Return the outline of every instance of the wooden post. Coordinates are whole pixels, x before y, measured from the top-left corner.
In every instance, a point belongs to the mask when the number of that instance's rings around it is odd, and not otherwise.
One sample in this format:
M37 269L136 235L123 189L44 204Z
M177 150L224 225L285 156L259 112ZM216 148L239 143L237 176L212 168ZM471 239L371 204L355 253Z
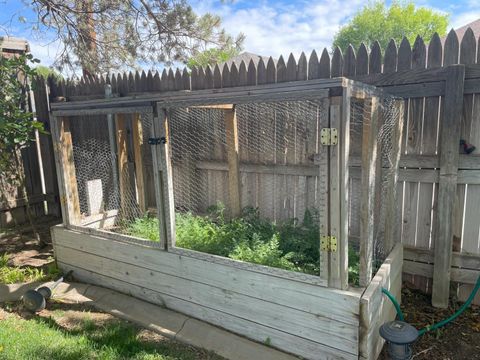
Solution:
M239 160L239 145L237 121L235 109L225 111L225 128L227 149L228 169L229 193L231 217L239 217L241 214L241 200L240 196L241 192L240 183Z
M342 237L340 233L341 227L341 215L340 196L341 190L340 167L340 154L341 150L339 145L333 145L329 147L329 188L329 208L330 226L329 235L337 239L337 244L336 249L331 249L329 256L329 286L334 288L345 289L348 287L348 271L345 272L342 265L343 253L345 249L345 242L346 238ZM330 128L334 129L341 130L341 111L342 97L333 97L331 101L329 114L330 118Z
M141 119L140 114L134 114L133 122L132 127L133 145L135 166L135 173L136 183L138 198L138 204L139 208L142 213L146 211L146 198L144 182L144 170L142 153L143 137L143 132Z
M156 184L156 199L158 209L161 240L164 244L167 250L175 246L175 212L174 203L173 180L172 168L170 152L170 142L168 120L166 109L161 108L161 104L157 104L154 113L153 129L154 133L154 137L160 139L161 143L153 146L156 148L154 154L154 165L157 170L155 181L158 186L158 190Z
M348 288L348 275L349 227L349 196L350 176L349 172L350 166L349 162L350 156L350 147L351 105L351 97L352 93L351 88L347 85L343 90L342 106L340 126L340 133L338 155L340 159L339 170L340 203L339 230L339 236L340 242L339 251L340 255L339 259L340 263L340 285L342 289Z
M71 133L69 119L64 117L60 118L53 116L51 118L51 126L57 175L59 186L61 207L63 216L63 224L67 226L70 225L78 225L80 218L80 207L73 153L73 146Z
M446 308L448 304L450 287L450 279L453 233L453 227L455 200L457 188L457 180L461 118L462 114L465 71L465 65L453 65L448 67L445 85L444 114L440 132L440 172L437 213L438 235L435 244L434 271L432 293L432 306Z
M394 100L393 106L396 108L395 113L396 117L395 124L392 135L392 149L393 161L390 165L390 171L394 174L389 175L387 188L386 203L385 243L385 249L389 252L392 250L395 242L396 234L398 230L397 226L398 222L396 218L397 208L397 202L398 198L396 192L399 169L399 163L401 155L401 144L403 137L404 107L404 100Z
M120 208L121 212L121 216L125 216L128 210L127 197L130 193L129 189L128 168L128 157L127 136L128 138L127 129L127 121L124 114L116 114L116 129L117 135L116 137L118 154L117 155L118 164L119 186Z
M317 206L319 210L319 231L320 241L321 241L330 235L330 211L329 202L330 204L329 190L330 186L329 181L329 164L328 159L329 153L328 146L320 144L318 146L318 155L317 159L318 165L318 193ZM320 242L319 250L320 272L319 277L329 283L329 250L322 247ZM318 127L320 128L318 132L321 135L321 129L330 127L330 117L328 112L326 112L326 116L322 116L322 112L319 112ZM327 102L325 106L329 106L329 102Z
M372 277L373 246L374 240L374 213L376 189L375 190L378 152L377 146L378 126L378 98L374 97L364 99L364 111L362 133L362 145L361 198L360 229L360 255L359 286L367 287Z

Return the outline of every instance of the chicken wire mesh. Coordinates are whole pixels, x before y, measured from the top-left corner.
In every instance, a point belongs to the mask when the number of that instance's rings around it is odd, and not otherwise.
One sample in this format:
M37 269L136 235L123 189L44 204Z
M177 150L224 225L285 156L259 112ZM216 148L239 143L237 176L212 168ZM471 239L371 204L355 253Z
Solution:
M322 123L328 120L328 99L317 100L284 101L237 104L234 109L237 123L236 134L226 125L227 115L233 108L227 109L222 106L197 106L170 108L168 112L168 120L176 218L176 246L289 269L319 275L319 268L318 167L314 163L314 156L319 150L319 136ZM225 232L232 242L221 238L222 248L199 243L185 235L186 222L193 219L202 224L208 223L214 238L218 232ZM230 191L229 166L228 143L236 136L238 142L239 182L239 199ZM240 201L241 215L236 217L234 206ZM234 231L241 228L243 232L239 234ZM267 259L270 255L275 261Z
M129 234L136 221L145 217L149 210L155 207L155 202L149 194L154 194L153 185L153 180L148 176L151 171L151 156L148 141L152 120L151 114L145 113L139 115L139 121L134 119L134 115L123 115L124 127L121 138L122 144L118 142L119 129L112 118L110 130L106 116L72 117L70 121L70 129L72 137L73 156L81 216L79 225L105 229ZM135 157L134 144L138 144L141 159ZM119 164L118 146L122 147L122 165ZM141 197L146 195L145 201L140 201ZM135 135L139 137L138 141L133 139ZM138 183L141 178L143 185ZM141 237L143 234L134 234ZM133 130L136 125L138 130Z
M397 98L386 96L374 100L378 102L376 128L373 132L375 145L373 155L376 159L376 163L373 178L373 243L372 266L374 274L392 249L392 245L387 245L387 220L397 221L386 217L393 215L388 208L392 203L388 198L396 198L399 151L398 125L402 115ZM369 170L361 165L362 157L362 145L364 132L370 130L364 128L365 119L372 119L372 99L352 99L350 111L350 162L358 167L351 169L351 174L349 182L349 235L351 251L359 253L361 239L361 217L362 195L365 190L362 186L362 173Z

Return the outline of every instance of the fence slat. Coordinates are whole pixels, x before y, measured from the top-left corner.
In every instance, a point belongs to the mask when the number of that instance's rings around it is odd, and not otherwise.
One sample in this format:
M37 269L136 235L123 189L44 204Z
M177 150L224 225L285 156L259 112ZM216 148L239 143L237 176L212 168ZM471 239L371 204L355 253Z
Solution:
M267 64L266 77L267 83L273 83L277 82L277 78L276 76L277 74L276 65L272 57L270 57Z
M184 90L190 90L191 88L191 77L187 69L188 68L184 68L182 73L183 81Z
M160 90L163 92L168 90L168 75L166 69L163 69L161 76Z
M238 72L238 86L246 86L247 84L247 70L245 62L242 60L239 67Z
M175 75L172 69L170 68L168 72L167 81L167 87L168 91L174 91L175 89Z
M455 199L457 190L457 182L460 130L460 123L457 115L462 113L465 68L463 64L448 68L445 89L445 101L444 114L440 134L440 170L437 217L438 233L435 246L434 271L432 294L432 306L446 308L448 304L450 287L450 276L453 234L453 226ZM445 52L450 61L455 58L450 54L451 49L446 43ZM449 46L455 45L455 40ZM457 55L458 53L458 39L457 41Z
M401 42L398 52L398 56L397 69L399 71L403 70L407 70L411 68L412 58L412 52L410 44L407 38L405 37L404 37Z
M197 73L197 78L196 85L198 90L206 89L205 88L205 72L203 67L199 67Z
M254 62L252 61L254 60L250 60L248 67L247 76L247 85L252 85L250 86L256 85L257 81L257 70Z
M325 78L330 78L331 76L331 67L330 56L327 49L325 47L324 49L321 56L319 64L319 68L318 77L322 79ZM341 58L341 53L340 56Z
M377 73L381 73L382 71L382 57L380 45L378 41L375 41L372 46L371 49L369 63L369 73L372 74Z
M317 54L315 50L313 50L310 56L308 63L308 69L307 78L310 79L317 79L319 75L319 62Z
M228 64L224 64L222 71L222 87L225 88L230 87L231 85L231 81L230 74L231 76L230 70L227 65Z
M214 68L213 79L213 87L217 89L222 87L222 75L219 67L217 63Z
M230 86L233 87L238 86L239 84L239 74L237 65L234 62L231 66L230 71Z
M298 61L297 76L296 80L307 80L308 78L308 74L307 61L306 56L304 52L302 52L300 56Z
M181 73L179 69L180 68L177 68L175 74L175 90L182 90L183 88L182 74Z
M287 81L286 72L286 66L282 54L277 62L276 77L276 82L279 83Z
M213 74L211 69L210 66L207 66L205 70L205 77L204 88L207 89L212 89L213 87Z
M385 51L384 64L383 73L388 73L395 72L397 67L397 47L395 41L391 39L387 46L387 47Z
M446 66L459 63L458 62L459 50L459 43L458 38L456 32L452 29L449 33L445 41L444 50L444 59L443 63L445 67Z
M342 52L339 47L336 47L333 54L331 65L331 76L332 78L337 77L339 77L343 75L343 57Z
M368 74L369 65L368 62L369 61L367 48L366 47L364 43L362 43L359 48L357 55L356 66L356 75L363 75Z
M297 78L297 65L294 57L292 53L290 53L287 63L286 76L286 80L289 81L295 81Z
M352 45L349 45L345 54L344 58L343 75L346 76L353 76L355 75L356 67L356 59L355 52Z
M262 84L266 84L267 82L267 70L264 63L263 59L260 59L258 63L257 74L257 84L261 85ZM275 75L275 71L273 68L273 76Z

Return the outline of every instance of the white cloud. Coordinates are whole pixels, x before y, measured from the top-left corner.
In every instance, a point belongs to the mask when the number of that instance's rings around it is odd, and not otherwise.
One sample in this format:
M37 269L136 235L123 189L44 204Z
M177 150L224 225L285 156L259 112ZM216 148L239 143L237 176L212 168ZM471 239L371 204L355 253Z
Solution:
M242 32L246 35L244 50L262 55L278 57L283 54L286 58L291 51L297 58L303 50L308 54L311 50L315 49L320 53L324 47L330 48L334 35L345 21L365 3L360 0L351 0L346 7L345 1L333 0L328 0L321 2L300 2L290 5L276 3L261 2L254 5L242 6L241 2L234 4L225 4L219 8L217 3L212 1L199 3L193 6L198 13L210 12L219 14L222 18L225 29L231 34Z

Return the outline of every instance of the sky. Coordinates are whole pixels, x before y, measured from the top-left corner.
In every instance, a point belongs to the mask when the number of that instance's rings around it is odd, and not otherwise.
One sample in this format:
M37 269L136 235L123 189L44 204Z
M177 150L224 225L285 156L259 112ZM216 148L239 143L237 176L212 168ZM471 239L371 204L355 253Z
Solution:
M232 36L241 32L246 35L244 50L261 55L277 57L293 52L297 57L303 50L308 54L315 48L319 53L325 47L330 48L334 34L367 2L359 0L324 0L320 1L308 0L291 0L287 1L261 0L254 1L248 0L232 0L228 1L208 0L203 1L191 0L189 2L198 14L209 12L221 15L224 27ZM28 39L33 55L40 59L42 64L47 66L51 65L60 47L58 43L53 40L53 34L45 33L40 34L31 30L31 24L35 19L35 14L28 8L28 1L0 0L0 36L6 35L21 37ZM418 0L414 2L418 6L426 6L442 12L451 14L449 28L457 28L480 18L480 0Z

